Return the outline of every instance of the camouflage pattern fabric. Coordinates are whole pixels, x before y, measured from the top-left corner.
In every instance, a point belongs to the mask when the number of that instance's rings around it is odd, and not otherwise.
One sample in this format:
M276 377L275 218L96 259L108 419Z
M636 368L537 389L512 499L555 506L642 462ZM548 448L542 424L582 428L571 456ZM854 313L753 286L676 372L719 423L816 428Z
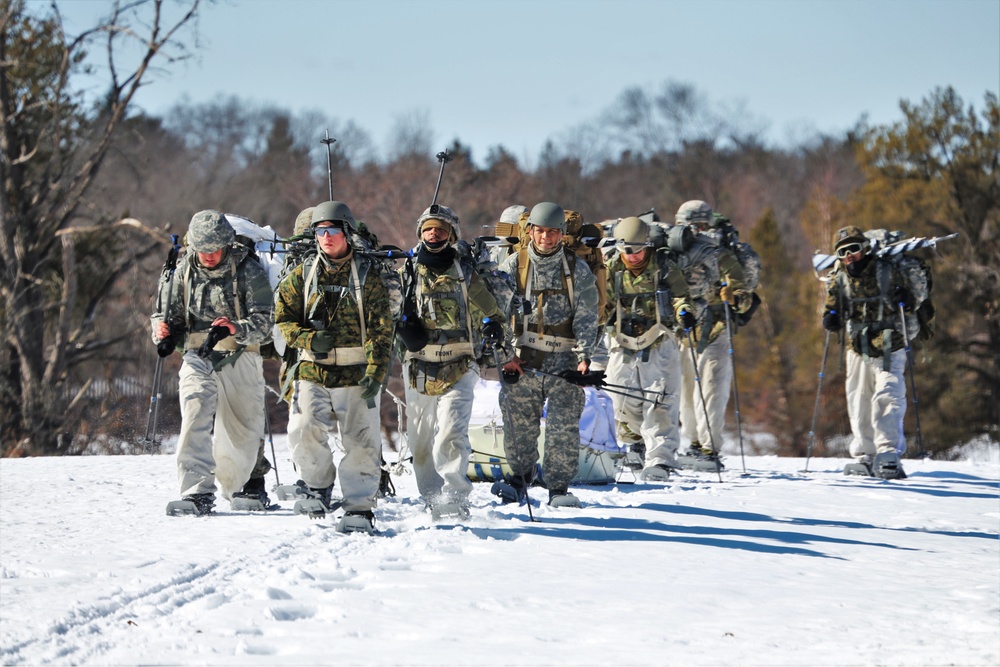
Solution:
M905 279L898 271L892 270L894 266L892 261L873 257L857 277L852 277L839 262L828 284L824 311L835 310L841 314L841 321L846 323L848 340L851 348L859 355L864 355L866 351L861 348L863 332L866 327L891 329L891 351L903 349L905 344L897 305L892 302L892 297L897 287L910 288ZM869 345L866 357L882 357L884 352L884 342L882 334L868 337ZM887 298L883 299L878 277L879 264L886 266L882 270L891 272ZM911 313L906 312L911 336L919 330L919 324Z
M295 220L293 230L293 235L298 236L307 233L311 226L314 207L309 207L300 211Z
M487 317L505 326L506 319L482 278L473 270L467 277L468 303L464 302L458 269L452 264L447 271L438 271L417 262L415 268L420 299L417 305L420 322L430 334L432 343L442 344L468 340L467 317L472 319L472 350L479 351L482 341L481 335L483 319ZM474 360L472 356L464 356L459 359L444 363L425 362L417 359L405 360L409 367L408 375L411 387L426 395L439 396L450 390L466 373Z
M675 313L685 309L695 314L698 324L691 333L700 353L726 330L725 314L720 293L722 283L728 284L736 294L735 312L743 312L751 306L752 294L746 290L743 269L734 253L727 248L720 248L715 241L705 234L697 234L693 245L685 252L676 254L677 266L683 273L688 285L689 298L675 299ZM686 332L678 336L683 345L689 344Z
M262 439L259 444L256 463L250 475L250 478L262 478L269 472L272 470L272 465L265 455L265 441Z
M580 445L579 424L585 401L583 389L560 378L533 375L528 371L514 384L501 383L500 404L504 419L504 450L514 475L525 475L531 480L539 454L537 445L543 408L548 400L545 440L545 456L542 466L543 478L549 489L566 488L578 470ZM539 370L551 373L576 369L580 362L591 359L597 348L599 311L596 280L584 260L570 254L576 266L572 268L574 303L570 302L563 284L563 248L548 256L539 255L530 244L527 253L533 288L531 294L525 294L526 286L520 282L517 253L504 261L501 269L518 278L518 290L531 305L531 314L525 317L524 325L535 332L540 316L545 327L570 327L577 344L575 351L535 355L541 361Z
M251 259L247 262L248 248L238 243L228 247L222 261L216 268L208 269L199 263L195 253L188 252L179 261L175 272L172 299L167 298L169 283L165 274L161 276L156 309L151 318L153 325L168 319L174 327L183 324L188 332L208 332L214 319L228 317L236 328L235 341L240 345L262 344L270 340L274 319L271 286L264 271L258 263ZM169 300L172 307L168 318L162 312ZM233 278L235 273L236 279L235 289ZM178 349L184 349L179 342ZM237 298L240 306L237 311Z
M668 327L674 327L675 317L671 299L688 297L688 285L683 272L679 269L676 263L668 258L667 253L657 252L640 274L636 275L626 267L621 257L617 254L608 264L609 279L606 288L606 305L602 320L609 322L617 315L618 285L620 275L622 303L622 312L631 319L633 333L627 335L639 336L654 325L656 321L656 274L660 272L659 289L668 291L670 298L666 303L661 305L661 322Z
M352 252L345 261L331 261L321 253L299 265L278 284L275 301L275 320L290 348L311 349L313 337L321 330L332 332L336 349L362 346L359 312L351 277L351 261L367 262ZM356 386L366 374L380 382L384 380L390 360L393 324L390 312L389 295L376 269L373 265L365 274L362 295L364 304L367 340L363 342L367 364L345 366L323 365L304 360L295 365L292 380L307 380L328 388ZM321 262L316 273L316 291L310 295L309 303L304 305L305 273L316 261Z
M187 242L196 252L211 253L227 247L235 241L235 232L222 212L211 210L206 210L195 214L190 222L187 237Z

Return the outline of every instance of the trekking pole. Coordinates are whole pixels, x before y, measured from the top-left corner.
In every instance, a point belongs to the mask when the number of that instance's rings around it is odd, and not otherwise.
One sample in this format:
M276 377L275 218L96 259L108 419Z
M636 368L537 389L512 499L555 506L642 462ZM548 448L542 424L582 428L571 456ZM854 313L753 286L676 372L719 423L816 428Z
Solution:
M157 359L155 364L153 381L145 435L143 439L143 452L152 451L157 448L156 433L159 406L161 397L162 371L165 357L169 356L173 351L175 346L170 337L159 342L157 346ZM179 235L171 234L171 246L164 267L169 272L168 283L167 305L164 314L164 321L169 323L170 312L172 305L173 285L178 255L180 250Z
M336 142L336 139L330 137L328 128L326 130L326 135L324 139L321 139L321 143L325 144L327 148L328 176L328 182L329 200L333 201L333 190L332 167L332 144Z
M745 463L743 440L741 424L741 414L739 404L734 351L733 334L730 310L728 302L724 301L723 305L726 317L726 323L729 345L729 353L732 369L732 389L737 426L738 437L743 471L742 476L746 478L747 474Z
M274 471L276 480L276 488L280 486L280 481L277 464L277 460L269 412L267 406L266 396L265 395L264 408L265 425L272 453L272 458L273 462L272 467Z
M898 305L901 319L907 362L910 377L911 391L913 402L915 421L919 451L918 455L922 458L926 457L922 439L922 434L919 416L918 399L915 382L913 361L912 357L910 340L907 329L904 309L904 305L901 301Z
M687 336L692 359L693 369L706 423L706 429L709 435L711 449L716 458L716 466L718 477L720 482L722 481L721 472L719 468L718 455L709 421L709 417L703 391L699 368L698 367L692 329L686 329Z
M821 392L824 377L825 365L827 360L831 337L832 332L828 330L826 334L820 370L818 378L817 392L815 401L811 427L809 433L809 440L807 446L807 453L804 472L808 472L808 465L814 440L816 425L820 406Z
M454 158L447 150L439 152L436 156L437 159L440 163L439 173L432 201L431 207L437 206L437 200L444 173L445 165Z

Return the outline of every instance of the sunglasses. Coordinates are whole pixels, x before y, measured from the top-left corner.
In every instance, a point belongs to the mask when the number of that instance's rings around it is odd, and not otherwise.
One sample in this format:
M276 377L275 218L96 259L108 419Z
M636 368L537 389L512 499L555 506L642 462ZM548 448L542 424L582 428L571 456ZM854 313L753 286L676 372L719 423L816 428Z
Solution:
M315 233L316 237L328 236L332 236L342 234L343 230L339 228L335 227L320 227L315 229Z
M840 247L836 249L836 255L840 258L844 258L850 255L858 253L863 250L863 245L860 243L852 243Z

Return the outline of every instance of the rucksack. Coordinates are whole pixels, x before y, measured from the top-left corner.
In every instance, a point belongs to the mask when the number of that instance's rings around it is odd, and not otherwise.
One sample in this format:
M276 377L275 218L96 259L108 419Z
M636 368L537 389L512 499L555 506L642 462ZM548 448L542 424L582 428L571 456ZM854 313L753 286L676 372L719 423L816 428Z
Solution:
M863 233L871 242L871 253L878 259L877 272L883 299L891 298L888 292L892 270L901 276L913 301L913 314L908 316L907 329L914 332L910 335L920 340L927 340L933 336L935 328L934 317L935 311L931 298L933 283L930 267L925 260L903 252L895 253L883 252L887 247L906 238L904 232L875 229Z
M739 232L731 223L730 218L715 213L715 230L720 246L731 250L743 269L745 288L748 292L753 292L759 287L760 279L761 263L759 255L748 243L739 240Z
M281 256L282 245L281 240L270 226L262 227L247 217L232 213L224 213L225 217L233 228L236 235L236 242L246 247L249 251L248 256L258 263L264 270L273 291L283 276L283 260ZM275 324L272 334L272 339L275 350L279 356L283 355L286 345L279 328Z

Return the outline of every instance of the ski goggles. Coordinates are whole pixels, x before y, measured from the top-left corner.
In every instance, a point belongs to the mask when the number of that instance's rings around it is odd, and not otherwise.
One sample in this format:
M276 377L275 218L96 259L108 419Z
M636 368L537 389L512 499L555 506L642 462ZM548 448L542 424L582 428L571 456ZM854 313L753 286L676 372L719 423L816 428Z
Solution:
M850 255L862 252L864 246L860 243L850 243L836 249L836 254L838 258L844 258Z
M343 234L343 230L338 227L328 226L330 227L319 227L315 229L315 233L316 237L329 236L333 236Z

